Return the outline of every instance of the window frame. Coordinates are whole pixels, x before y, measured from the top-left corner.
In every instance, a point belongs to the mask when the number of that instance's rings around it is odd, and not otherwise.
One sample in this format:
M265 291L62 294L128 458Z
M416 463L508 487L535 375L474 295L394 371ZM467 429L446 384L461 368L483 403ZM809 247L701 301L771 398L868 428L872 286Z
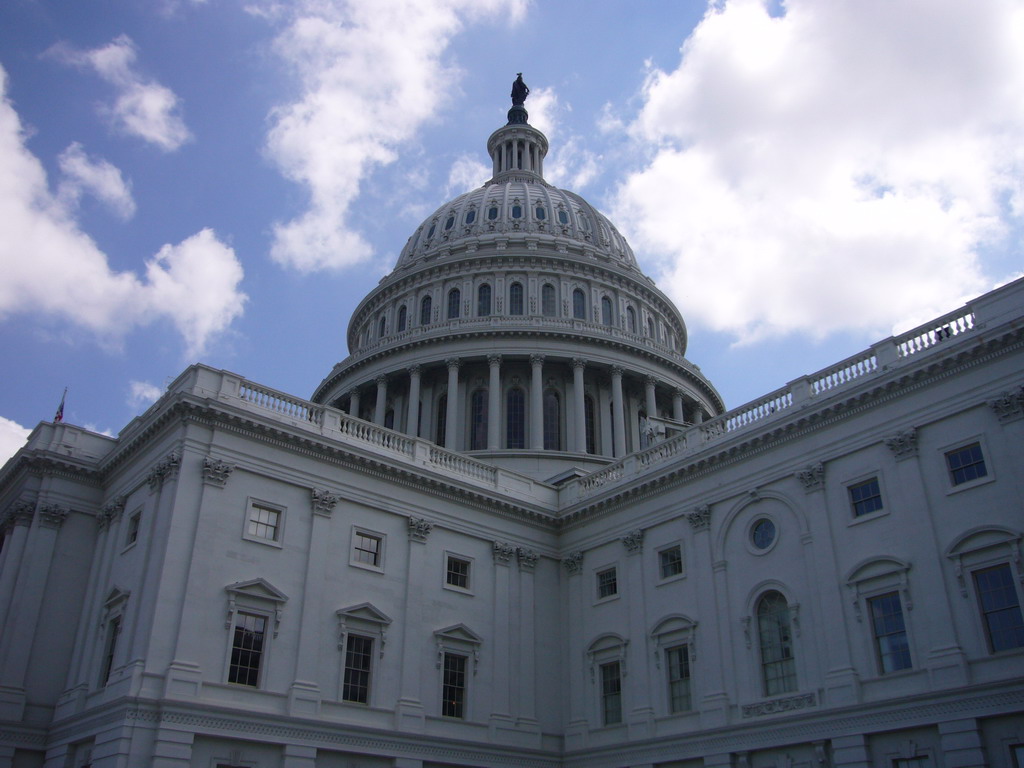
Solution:
M943 470L948 495L960 492L995 481L994 467L991 459L992 455L988 448L984 435L976 435L969 437L963 438L954 443L943 446L938 449L941 454ZM981 462L985 470L985 475L958 482L954 478L954 470L950 464L950 455L974 447L976 445L981 455Z
M264 579L258 578L252 580L231 584L225 587L228 598L227 612L228 616L225 626L227 633L223 666L223 679L225 684L264 690L268 677L274 639L278 636L282 617L283 607L287 600L287 596ZM232 681L231 677L232 659L234 655L236 631L239 616L254 616L264 619L264 631L263 642L260 652L260 662L256 672L256 684Z
M451 551L445 550L444 555L444 577L441 585L446 589L464 594L474 594L474 559L470 557ZM464 573L452 570L452 563L465 565ZM465 584L452 583L453 574L464 578Z
M780 589L769 587L760 592L754 603L753 616L757 631L757 653L758 667L762 696L769 698L791 694L799 690L799 673L796 663L796 641L798 622L794 621L794 604ZM773 647L770 643L771 638L767 637L761 607L769 595L779 595L785 605L785 630L789 637L782 637L782 622L778 621L780 651L776 657L768 658L765 652ZM778 668L783 670L783 674L769 677L769 671ZM775 690L773 684L783 680L781 687Z
M286 518L286 507L254 497L247 497L242 539L248 541L280 549L283 548L284 525ZM253 519L253 515L258 509L277 513L277 521L274 527L275 535L273 539L261 536L251 532L250 528L253 523L257 525L266 525Z
M541 311L540 313L542 317L557 317L557 291L554 284L550 282L544 282L541 286Z
M682 541L676 541L665 544L655 550L657 560L656 561L659 584L664 584L679 580L686 577L685 559L683 556ZM678 571L667 575L665 573L665 565L664 558L665 554L674 550L678 553Z
M873 519L888 513L883 492L881 479L879 474L870 474L844 484L847 494L847 500L853 520ZM855 491L856 491L874 483L876 494L865 499L854 499ZM858 505L877 498L877 508L862 512L858 512Z
M525 289L523 283L518 280L513 280L509 285L509 316L523 316L525 313Z
M384 573L385 569L386 535L354 524L351 529L350 540L350 556L349 565L358 568L378 573ZM357 553L364 551L358 547L360 537L374 539L378 542L379 547L377 552L376 563L370 563L363 561Z
M373 657L376 643L374 637L358 632L347 632L344 641L342 668L341 692L339 698L342 702L369 706L372 689L373 675ZM350 660L354 655L352 647L353 641L357 640L366 642L367 646L365 654L365 668L350 666ZM350 698L347 694L350 688L362 690L363 698ZM361 675L362 679L355 682L350 682L350 670L354 676Z
M912 612L914 607L909 580L910 565L906 562L889 556L876 556L860 562L847 577L846 584L853 594L853 605L856 621L865 625L865 632L869 635L871 654L871 666L876 676L885 677L911 672L918 668ZM894 593L898 595L910 666L887 671L879 654L879 647L876 635L871 600Z
M594 569L594 579L595 591L594 603L605 603L619 598L619 589L618 570L617 563L602 566ZM611 578L602 585L602 576L606 576L611 573ZM611 589L604 594L602 594L602 590Z
M983 564L970 568L971 583L973 588L975 603L978 613L988 652L991 656L1017 652L1024 648L1024 642L1017 645L996 649L992 640L992 629L988 620L988 616L996 611L986 611L983 603L982 592L977 579L979 573L1005 569L1008 576L1008 583L1016 602L1015 606L1018 620L1017 626L1024 624L1024 608L1022 608L1020 581L1014 578L1013 567L1010 562L995 562L997 563Z
M254 610L248 606L235 612L231 625L228 647L229 656L227 668L226 682L231 685L236 685L259 689L263 688L265 677L267 652L269 647L268 636L268 629L271 624L272 616L264 611ZM233 680L232 675L236 667L241 670L253 670L252 666L243 667L235 662L236 650L242 652L246 650L243 646L237 645L240 623L242 618L253 619L262 622L262 635L256 661L254 682L244 682L237 679Z
M879 675L890 675L910 670L914 668L905 614L899 590L890 590L866 597L865 601L870 619L876 668ZM889 616L899 616L900 629L894 631L885 632L885 627L880 627L878 622L879 616L875 609L882 599L895 599L899 614L890 612ZM896 657L899 652L887 653L884 646L883 638L892 638L902 636L905 649L906 665L888 668L886 658Z
M122 548L122 552L126 551L134 547L137 543L141 534L141 521L144 508L140 507L129 515L125 516L125 526L124 543Z
M447 304L446 319L449 320L461 319L461 289L458 287L451 287L447 293Z
M469 721L473 719L472 706L473 702L471 681L478 671L482 638L464 624L458 624L434 631L437 654L436 667L439 671L438 686L439 697L438 704L439 716L454 720ZM446 703L445 690L447 685L445 664L448 657L459 657L464 659L461 711L459 715L445 714Z
M628 640L614 633L605 633L594 639L587 647L587 656L591 682L595 689L592 699L594 708L594 721L598 728L617 727L625 723L624 694L624 682L628 674L627 657ZM606 694L604 684L604 668L614 665L618 671L619 720L612 722L606 722Z
M490 283L483 283L478 286L477 293L477 317L490 317L493 313L493 291Z
M573 290L572 300L573 308L573 318L585 321L587 320L587 300L585 291L578 287Z
M432 296L428 294L422 297L420 301L419 314L420 325L421 327L430 325L432 321Z
M337 610L335 613L338 620L338 649L341 655L340 662L340 671L337 694L338 701L363 706L373 706L374 702L377 666L384 657L386 642L387 630L393 620L370 603L365 602L360 604ZM344 698L348 657L348 638L353 635L372 641L367 678L367 700L362 702Z

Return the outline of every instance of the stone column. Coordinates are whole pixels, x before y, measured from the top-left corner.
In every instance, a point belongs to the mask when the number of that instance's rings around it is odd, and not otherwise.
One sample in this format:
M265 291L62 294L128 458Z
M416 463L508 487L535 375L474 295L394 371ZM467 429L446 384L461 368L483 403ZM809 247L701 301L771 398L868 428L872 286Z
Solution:
M623 702L630 708L626 711L629 740L647 739L654 736L654 711L652 707L651 691L646 684L649 679L649 654L643 651L646 647L646 615L643 585L643 530L638 528L621 537L626 556L625 572L626 578L626 589L631 591L631 598L628 604L629 625L634 632L639 632L640 636L633 635L631 639L639 652L631 655L628 666L629 682L623 686Z
M387 392L387 387L388 383L386 375L381 375L376 377L377 394L374 417L374 423L383 426L385 419Z
M283 768L316 768L317 747L303 746L291 744L285 744L283 748Z
M194 738L194 734L187 731L161 727L157 728L153 748L152 768L188 768L192 763L192 754ZM94 761L98 762L94 756Z
M489 451L500 449L501 397L500 370L501 356L497 354L488 355L489 370L487 443Z
M418 430L420 406L421 367L418 365L413 365L407 369L410 377L409 392L409 399L407 411L407 415L406 434L416 437L418 436Z
M678 422L683 422L685 419L683 404L683 395L681 390L674 390L672 395L673 399L673 419Z
M695 404L694 408L693 419L693 424L701 424L704 419L704 413L703 409L699 404Z
M947 768L984 768L990 764L986 758L983 741L978 726L978 722L972 718L937 723L940 736L940 744L943 751Z
M866 737L862 734L849 735L831 738L832 765L836 768L868 768L872 765Z
M349 411L348 410L349 415L357 418L359 417L360 399L360 392L356 387L349 391L350 398Z
M595 691L593 679L588 680L586 669L590 665L584 638L584 606L586 597L582 576L584 555L577 550L566 555L562 562L566 578L563 582L563 593L567 607L568 656L565 661L569 671L569 715L565 735L566 749L580 749L587 745L588 726L586 701Z
M576 357L572 362L573 367L575 423L576 425L574 450L579 453L587 453L585 404L584 371L586 360Z
M511 656L511 635L513 630L510 606L514 604L511 598L511 561L515 554L515 547L507 543L497 541L493 543L494 576L493 589L493 611L494 655L492 677L492 708L489 721L489 727L494 737L499 731L512 729L512 677L514 673Z
M538 558L537 552L520 547L517 551L517 560L519 568L520 594L517 619L520 638L526 643L530 643L530 647L523 647L519 655L518 668L518 682L519 698L517 711L519 727L532 730L537 729L536 712L536 650L539 644L535 630L535 579L534 574Z
M530 419L531 431L531 448L535 450L543 450L544 444L543 413L543 367L544 355L535 354L530 356L532 371Z
M403 628L399 699L395 711L395 726L397 730L423 732L425 725L425 713L421 698L421 637L426 630L423 625L423 575L426 571L426 542L433 527L432 523L422 518L408 517L408 551L405 596L403 613L405 619Z
M4 522L5 534L7 538L0 561L0 626L6 625L6 615L14 594L14 585L20 570L30 526L33 518L34 511L33 504L22 501L16 503Z
M626 452L624 406L622 383L623 369L617 365L612 367L612 390L614 445L613 457L618 458L624 456Z
M448 358L446 362L448 373L447 406L446 417L445 448L452 450L458 450L459 446L457 435L459 429L458 416L460 412L459 401L459 374L460 360L456 358Z
M724 564L713 563L713 542L711 532L712 509L707 505L701 505L686 515L693 533L693 569L686 569L696 578L697 610L702 617L697 652L700 656L702 668L706 673L698 683L700 691L694 689L694 703L701 712L701 728L711 728L725 725L729 708L728 685L725 679L725 669L732 666L729 656L732 647L727 609L729 605L726 594L720 587L719 582L724 581ZM698 692L702 695L698 706L697 699Z
M645 398L647 415L649 418L657 416L656 393L655 389L656 381L652 375L645 378Z

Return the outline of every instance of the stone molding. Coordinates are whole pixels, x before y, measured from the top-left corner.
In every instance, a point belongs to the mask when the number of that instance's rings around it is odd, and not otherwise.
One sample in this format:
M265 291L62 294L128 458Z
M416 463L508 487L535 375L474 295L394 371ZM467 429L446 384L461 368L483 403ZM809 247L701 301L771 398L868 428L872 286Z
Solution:
M492 547L492 552L495 564L508 565L516 554L516 546L504 542L494 541Z
M408 519L408 532L409 540L420 543L425 543L431 532L434 524L424 518L419 518L411 516Z
M16 502L3 518L2 527L5 533L10 533L18 525L29 527L34 517L35 509L35 503L25 500L21 500Z
M122 515L126 505L127 496L121 495L102 507L95 519L96 523L101 531Z
M644 530L639 528L631 531L621 538L622 543L628 555L634 555L642 553L644 534Z
M890 437L884 438L883 442L892 452L897 461L916 456L918 451L917 442L917 435L915 427L906 430L898 432Z
M817 706L817 698L814 692L746 705L742 705L742 717L752 717L792 711Z
M311 494L311 503L313 515L314 514L326 517L330 517L334 508L340 500L339 496L324 489L312 488L310 492Z
M818 462L797 471L795 475L802 485L805 491L809 493L824 488L825 474L824 463Z
M69 509L53 503L41 505L38 511L40 526L44 528L59 529L63 524L69 513Z
M565 558L563 558L562 563L569 575L579 574L582 570L583 558L583 552L579 550L568 553Z
M208 456L204 457L202 469L204 483L212 486L221 488L225 487L227 481L235 465Z
M711 506L706 504L695 507L693 512L686 514L687 520L694 531L706 530L710 527L711 513Z
M176 477L181 463L181 455L177 451L173 451L160 461L156 463L146 478L151 490L155 490L159 487L166 481Z
M989 407L992 409L1001 423L1011 422L1024 417L1024 387L1021 387L1014 391L1008 391L1003 393L998 397L988 402Z
M518 563L521 570L533 572L539 557L538 553L531 549L519 547L516 552Z

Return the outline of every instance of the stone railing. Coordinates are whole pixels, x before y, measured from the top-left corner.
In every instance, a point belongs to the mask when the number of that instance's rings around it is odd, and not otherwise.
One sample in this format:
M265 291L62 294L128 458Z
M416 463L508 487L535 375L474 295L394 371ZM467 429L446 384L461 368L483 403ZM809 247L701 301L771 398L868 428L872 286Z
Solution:
M943 316L894 339L898 356L902 358L916 354L931 348L945 340L973 330L975 320L974 313L968 307Z
M238 397L242 400L263 409L300 421L307 421L319 425L323 423L323 407L244 380L238 383Z

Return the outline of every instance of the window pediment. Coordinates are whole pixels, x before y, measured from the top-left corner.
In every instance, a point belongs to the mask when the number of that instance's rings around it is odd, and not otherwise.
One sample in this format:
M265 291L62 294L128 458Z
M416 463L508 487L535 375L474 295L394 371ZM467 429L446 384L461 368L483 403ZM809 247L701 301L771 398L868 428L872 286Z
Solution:
M863 561L852 570L847 577L847 585L852 587L859 583L879 578L904 576L911 568L910 564L897 558L879 557Z
M103 605L108 611L115 610L126 602L130 595L130 591L122 590L115 586L110 591Z
M444 643L459 643L473 645L479 645L484 641L481 637L471 630L464 624L460 623L434 632L435 638L439 644Z
M363 603L338 610L336 614L343 623L355 623L359 622L384 626L389 625L392 621L387 615L368 602Z
M225 591L233 598L242 597L282 604L289 599L286 595L264 579L259 578L232 584L225 587Z

